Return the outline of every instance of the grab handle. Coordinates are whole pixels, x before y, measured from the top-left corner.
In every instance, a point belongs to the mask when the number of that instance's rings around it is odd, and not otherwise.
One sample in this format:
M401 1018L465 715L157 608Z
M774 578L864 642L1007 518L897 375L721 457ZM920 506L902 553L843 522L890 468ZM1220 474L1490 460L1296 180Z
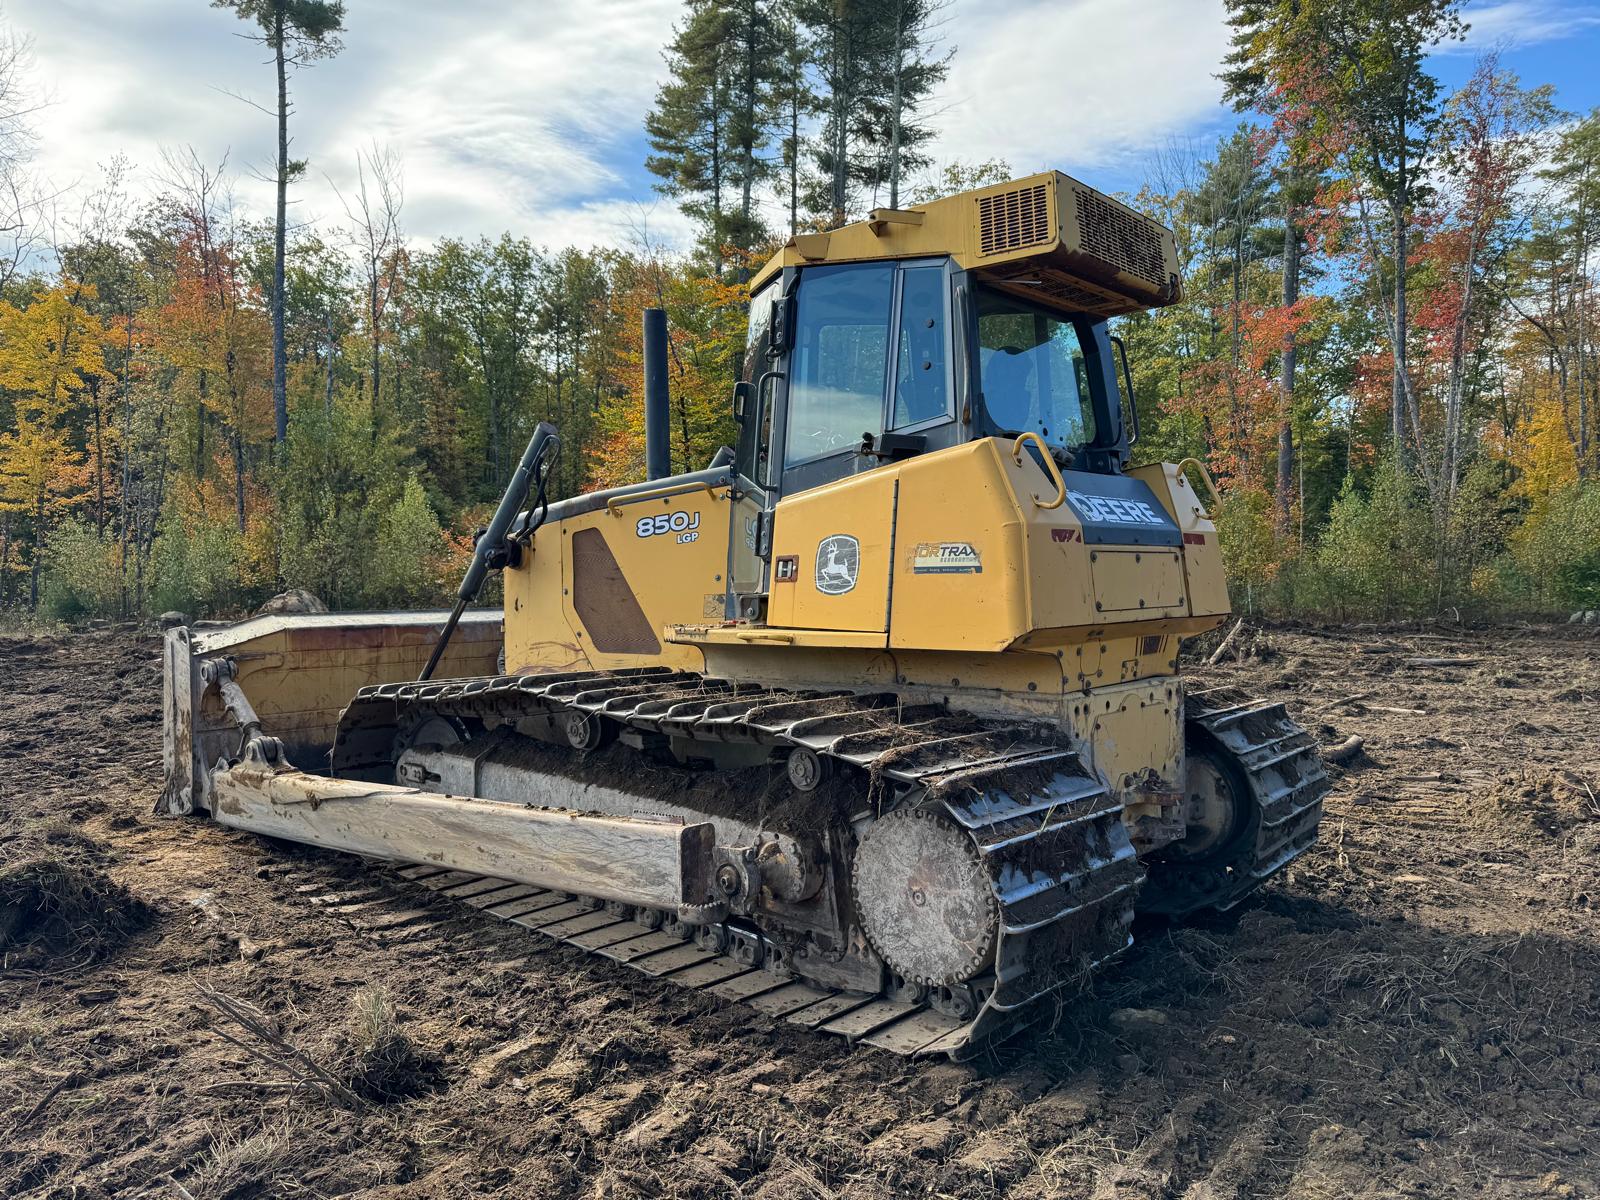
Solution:
M618 496L607 503L607 511L612 516L617 517L622 515L620 510L622 506L650 500L667 498L703 490L715 497L714 484L704 481L670 484L661 487Z
M1219 508L1222 502L1216 486L1206 467L1198 458L1190 457L1184 459L1177 464L1176 471L1181 477L1188 466L1194 466L1205 483L1211 495L1214 505Z
M1066 499L1067 487L1047 445L1037 433L1029 431L1019 435L1014 444L1012 453L1015 463L1021 464L1024 444L1031 442L1036 446L1043 461L1046 472L1057 490L1057 495L1050 501L1041 500L1037 495L1032 498L1037 507L1048 510L1060 507Z

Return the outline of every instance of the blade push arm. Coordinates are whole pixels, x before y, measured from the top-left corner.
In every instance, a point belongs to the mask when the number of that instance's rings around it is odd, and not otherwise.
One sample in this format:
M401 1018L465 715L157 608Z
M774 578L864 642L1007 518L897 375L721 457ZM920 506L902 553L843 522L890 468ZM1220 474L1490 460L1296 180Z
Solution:
M538 486L537 496L541 509L545 506L544 495L547 471L560 447L560 438L554 426L547 422L539 422L487 529L477 541L472 559L458 589L457 602L419 679L425 681L431 678L465 609L477 598L490 570L504 566L509 552L505 536L530 491L530 485L536 481ZM531 513L525 534L531 534L543 517L543 511Z

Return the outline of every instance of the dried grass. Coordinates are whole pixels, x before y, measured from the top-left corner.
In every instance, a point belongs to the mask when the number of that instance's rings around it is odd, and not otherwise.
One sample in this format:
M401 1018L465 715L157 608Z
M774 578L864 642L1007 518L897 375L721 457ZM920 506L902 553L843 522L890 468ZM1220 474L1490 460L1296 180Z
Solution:
M435 1089L441 1082L440 1062L419 1049L399 1027L395 1009L385 990L380 987L364 987L353 995L346 1025L343 1051L335 1067L346 1089L368 1102L387 1104L419 1096Z
M213 1127L211 1143L204 1158L191 1177L180 1186L197 1200L229 1200L234 1197L275 1192L295 1182L305 1164L299 1158L298 1144L300 1140L294 1117L285 1114L246 1134L225 1128Z

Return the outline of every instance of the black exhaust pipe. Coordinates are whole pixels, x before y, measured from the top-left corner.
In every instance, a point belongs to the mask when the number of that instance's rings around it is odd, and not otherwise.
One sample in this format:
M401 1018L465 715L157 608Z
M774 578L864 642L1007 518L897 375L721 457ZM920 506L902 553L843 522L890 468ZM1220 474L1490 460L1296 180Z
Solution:
M659 308L644 308L643 313L643 354L645 442L647 477L651 481L671 475L669 437L668 354L666 310Z

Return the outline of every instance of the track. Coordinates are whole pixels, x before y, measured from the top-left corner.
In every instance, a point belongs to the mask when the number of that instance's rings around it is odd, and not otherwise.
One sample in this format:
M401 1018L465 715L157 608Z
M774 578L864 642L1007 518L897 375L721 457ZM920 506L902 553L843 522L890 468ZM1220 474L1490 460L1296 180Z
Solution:
M1191 745L1202 741L1223 752L1254 800L1252 817L1235 844L1215 862L1195 864L1160 859L1147 864L1148 878L1140 908L1167 916L1182 916L1204 909L1230 909L1315 843L1324 799L1331 787L1312 735L1290 717L1282 703L1255 700L1239 689L1223 687L1196 691L1185 696L1186 733Z
M582 672L384 685L363 689L345 714L333 759L334 772L368 777L389 767L402 729L443 718L478 737L536 718L565 722L576 715L601 721L636 749L662 748L669 737L705 748L751 746L776 759L812 756L817 772L837 784L828 845L839 880L844 944L806 934L795 921L762 913L697 928L665 913L523 888L484 910L643 970L817 1029L905 1054L965 1055L1037 1015L1044 995L1082 985L1092 972L1130 946L1134 900L1143 875L1121 820L1121 807L1058 735L1034 726L985 721L932 704L907 705L894 694L815 693L759 688L660 668L621 672ZM876 838L889 826L908 821L935 822L942 837L963 842L988 891L990 912L973 962L980 974L958 977L879 966L870 919L863 930L848 911L863 882L844 871L855 837ZM502 882L462 877L448 886L486 896ZM897 914L879 922L879 942L903 919ZM754 823L763 818L747 810L722 815Z

